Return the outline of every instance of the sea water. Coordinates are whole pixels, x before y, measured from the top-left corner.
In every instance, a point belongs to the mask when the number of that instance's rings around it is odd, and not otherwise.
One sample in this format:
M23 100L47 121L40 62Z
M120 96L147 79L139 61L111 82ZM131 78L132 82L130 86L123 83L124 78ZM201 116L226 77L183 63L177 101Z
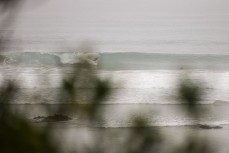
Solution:
M199 85L203 91L199 107L203 115L198 122L209 124L224 125L229 123L228 112L229 75L228 66L229 56L221 55L207 55L173 54L125 53L101 53L97 54L93 53L98 59L94 69L90 72L96 75L103 80L110 80L111 84L111 94L103 101L99 107L104 111L104 118L103 123L97 123L97 127L126 127L131 126L131 117L137 115L144 115L149 121L150 125L173 126L196 124L197 121L185 113L185 105L177 99L179 81L187 77ZM19 87L20 91L11 102L14 108L23 108L27 109L21 112L29 119L38 116L49 115L42 109L47 106L55 108L57 104L63 104L66 102L58 98L63 95L62 84L64 77L73 73L71 67L74 67L72 62L67 64L62 62L61 58L67 54L71 54L77 57L76 53L32 53L28 52L20 53L8 53L2 55L3 60L1 68L1 81L2 85L7 79L13 80ZM90 104L90 94L95 90L89 85L85 88L79 89L77 94L76 103L85 104ZM69 125L82 126L89 126L82 123L78 120L76 114L72 114L73 120L68 122ZM177 66L182 62L187 67L181 66ZM86 56L87 60L92 60L90 57ZM144 63L142 60L146 57ZM210 62L213 66L209 65Z

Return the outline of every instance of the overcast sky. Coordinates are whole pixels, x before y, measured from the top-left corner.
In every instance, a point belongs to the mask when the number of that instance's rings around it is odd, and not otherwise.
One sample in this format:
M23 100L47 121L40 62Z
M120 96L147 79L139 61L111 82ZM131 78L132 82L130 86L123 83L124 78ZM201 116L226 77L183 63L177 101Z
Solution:
M26 42L30 41L37 45L37 42L44 41L42 45L54 41L60 45L59 41L66 41L68 47L70 42L74 45L81 41L88 40L96 41L101 51L133 51L137 50L157 52L172 52L176 51L197 52L226 52L229 48L229 0L26 0L27 4L23 5L21 18L18 18L17 31L15 34L15 38Z
M207 15L210 14L222 14L229 13L229 9L228 8L229 4L229 0L49 0L47 3L47 0L39 0L39 2L34 2L34 0L27 0L28 2L25 9L31 13L53 13L57 14L64 13L78 13L82 12L93 13L103 13L120 12L124 13L139 12L161 14L201 14ZM35 4L31 8L31 3Z

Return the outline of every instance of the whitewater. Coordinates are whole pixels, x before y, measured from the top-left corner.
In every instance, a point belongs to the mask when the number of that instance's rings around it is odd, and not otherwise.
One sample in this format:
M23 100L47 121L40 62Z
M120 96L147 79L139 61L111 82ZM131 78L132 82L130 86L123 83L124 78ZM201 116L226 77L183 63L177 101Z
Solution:
M61 88L63 78L74 73L72 68L83 59L88 61L93 65L93 69L90 73L94 74L103 80L111 80L111 85L110 87L112 91L108 98L100 104L99 109L104 110L104 120L93 125L96 127L128 127L132 126L131 117L137 115L145 115L151 126L185 126L199 124L218 125L223 126L229 123L228 112L229 100L229 79L228 62L229 56L223 55L203 55L183 54L133 53L91 53L69 52L42 53L36 52L9 52L1 54L0 81L2 85L9 78L14 81L20 89L11 102L11 106L15 111L20 112L33 122L33 117L49 115L44 108L48 106L51 109L55 109L58 104L64 105L66 101L62 101L58 98L64 96L63 90ZM204 92L198 107L205 113L198 121L190 116L185 111L185 105L176 99L179 81L188 76L193 81L200 85ZM75 102L84 105L90 103L94 90L94 88L87 84L83 88L79 88ZM88 124L79 120L76 114L67 114L74 119L66 122L65 126L86 127L91 127Z

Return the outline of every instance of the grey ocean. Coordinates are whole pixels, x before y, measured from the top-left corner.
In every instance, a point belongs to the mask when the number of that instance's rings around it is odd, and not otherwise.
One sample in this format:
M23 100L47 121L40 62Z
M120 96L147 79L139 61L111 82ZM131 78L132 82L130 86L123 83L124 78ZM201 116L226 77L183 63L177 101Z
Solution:
M129 126L128 118L134 109L139 114L150 113L149 117L151 125L181 125L192 124L194 121L181 111L175 111L182 107L175 99L177 83L179 79L188 74L195 81L199 83L203 86L205 92L200 106L204 110L209 108L210 112L205 114L200 121L213 124L228 124L229 120L227 113L229 90L229 28L229 15L194 15L190 16L174 15L163 15L159 16L146 13L131 16L130 14L118 18L115 13L106 18L94 16L78 17L78 15L65 17L57 16L37 16L31 19L31 15L25 15L17 22L13 36L9 41L7 48L8 52L3 54L1 58L1 82L6 78L11 78L17 82L22 89L21 92L12 103L19 104L13 106L19 108L24 107L28 109L25 113L28 119L39 115L43 115L46 112L39 112L39 108L46 104L54 105L59 102L56 97L61 94L60 89L60 82L63 76L72 72L67 68L73 64L80 55L82 41L87 40L83 43L93 45L98 59L89 59L97 70L100 77L111 79L113 92L101 107L105 107L109 110L106 116L105 127L116 127ZM87 95L81 93L78 101L86 101ZM76 117L70 124L77 126L81 126ZM6 32L12 30L12 26L11 29L4 28L1 32ZM31 22L26 22L29 18ZM36 109L33 111L28 111L32 109Z
M229 77L229 72L228 68L229 62L229 55L168 54L148 53L90 53L62 52L48 53L30 52L16 53L11 51L1 55L2 60L1 73L1 82L3 83L5 78L14 80L20 86L20 91L12 102L12 107L22 113L29 119L38 116L48 115L43 108L47 106L54 110L57 104L65 103L58 98L63 94L61 88L62 79L73 72L71 68L73 63L77 63L77 57L83 57L94 64L94 70L90 73L96 73L101 79L111 79L112 94L99 106L104 112L105 118L102 123L97 123L96 126L101 127L127 127L131 126L131 115L146 115L152 126L180 126L196 124L198 122L190 117L183 111L185 106L176 99L177 92L177 86L180 80L187 75L194 81L201 85L204 91L199 107L204 113L199 122L204 124L225 125L229 124L229 116L228 112L229 104L228 97L229 89L228 85ZM77 94L77 103L86 104L90 99L90 95L93 91L93 87L89 84L84 88L79 90ZM81 122L77 118L77 114L70 114L74 119L63 125L76 127L87 126L91 126Z

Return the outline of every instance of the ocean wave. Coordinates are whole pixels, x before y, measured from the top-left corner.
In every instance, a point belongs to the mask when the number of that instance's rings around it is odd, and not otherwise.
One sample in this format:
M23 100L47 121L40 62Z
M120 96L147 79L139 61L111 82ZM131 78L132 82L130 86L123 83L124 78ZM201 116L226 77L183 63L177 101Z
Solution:
M87 61L92 65L97 66L97 62L99 57L99 54L93 53L73 52L5 52L0 55L0 64L4 66L12 65L13 66L30 66L41 67L39 66L47 67L51 66L52 67L56 67L69 65L73 65L79 63L82 59Z
M182 69L180 70L187 69L204 69L219 70L229 69L228 64L229 66L229 55L204 54L182 54L150 53L128 52L125 52L121 53L103 53L101 54L98 66L100 69L107 70L116 70L114 71L123 70L152 70L163 69L161 70L168 69Z
M193 128L208 129L215 129L222 128L224 126L229 125L229 121L227 120L223 120L225 121L192 121L186 122L182 121L178 122L170 122L172 123L166 122L160 122L152 124L153 126L166 127L189 127Z
M176 102L155 102L157 101L153 102L125 102L119 101L121 102L114 102L110 101L108 102L104 102L97 105L186 105L186 103ZM73 103L57 102L53 101L55 100L50 100L49 98L49 101L43 102L12 102L8 104L11 105L91 105L91 103L71 102ZM223 101L202 101L195 105L204 105L221 104L229 104L229 102Z
M207 130L214 129L221 129L225 126L227 126L229 125L229 121L227 120L223 121L208 121L198 122L194 121L188 122L176 122L166 123L160 122L154 123L156 122L149 123L144 127L147 128L154 127L169 128L176 127L181 127L190 128ZM57 126L61 125L60 126L72 127L76 127L99 128L133 128L138 127L131 122L132 121L126 122L106 121L101 122L103 123L97 122L90 124L90 123L85 121L83 122L79 120L77 119L79 118L73 118L72 120L66 121L64 122L68 124L57 123L59 122L52 122ZM31 119L29 119L33 122L35 120ZM144 128L143 126L142 128Z
M77 52L9 52L1 53L0 58L0 64L6 66L11 65L16 66L49 67L53 67L66 66L73 65L79 63L82 59L87 61L92 65L96 66L98 69L107 71L116 70L114 71L127 70L182 70L187 68L204 70L213 69L217 70L222 69L229 69L229 55L217 55L213 54L209 55L199 54L183 54L143 53L132 52L118 53L94 53L82 52Z

